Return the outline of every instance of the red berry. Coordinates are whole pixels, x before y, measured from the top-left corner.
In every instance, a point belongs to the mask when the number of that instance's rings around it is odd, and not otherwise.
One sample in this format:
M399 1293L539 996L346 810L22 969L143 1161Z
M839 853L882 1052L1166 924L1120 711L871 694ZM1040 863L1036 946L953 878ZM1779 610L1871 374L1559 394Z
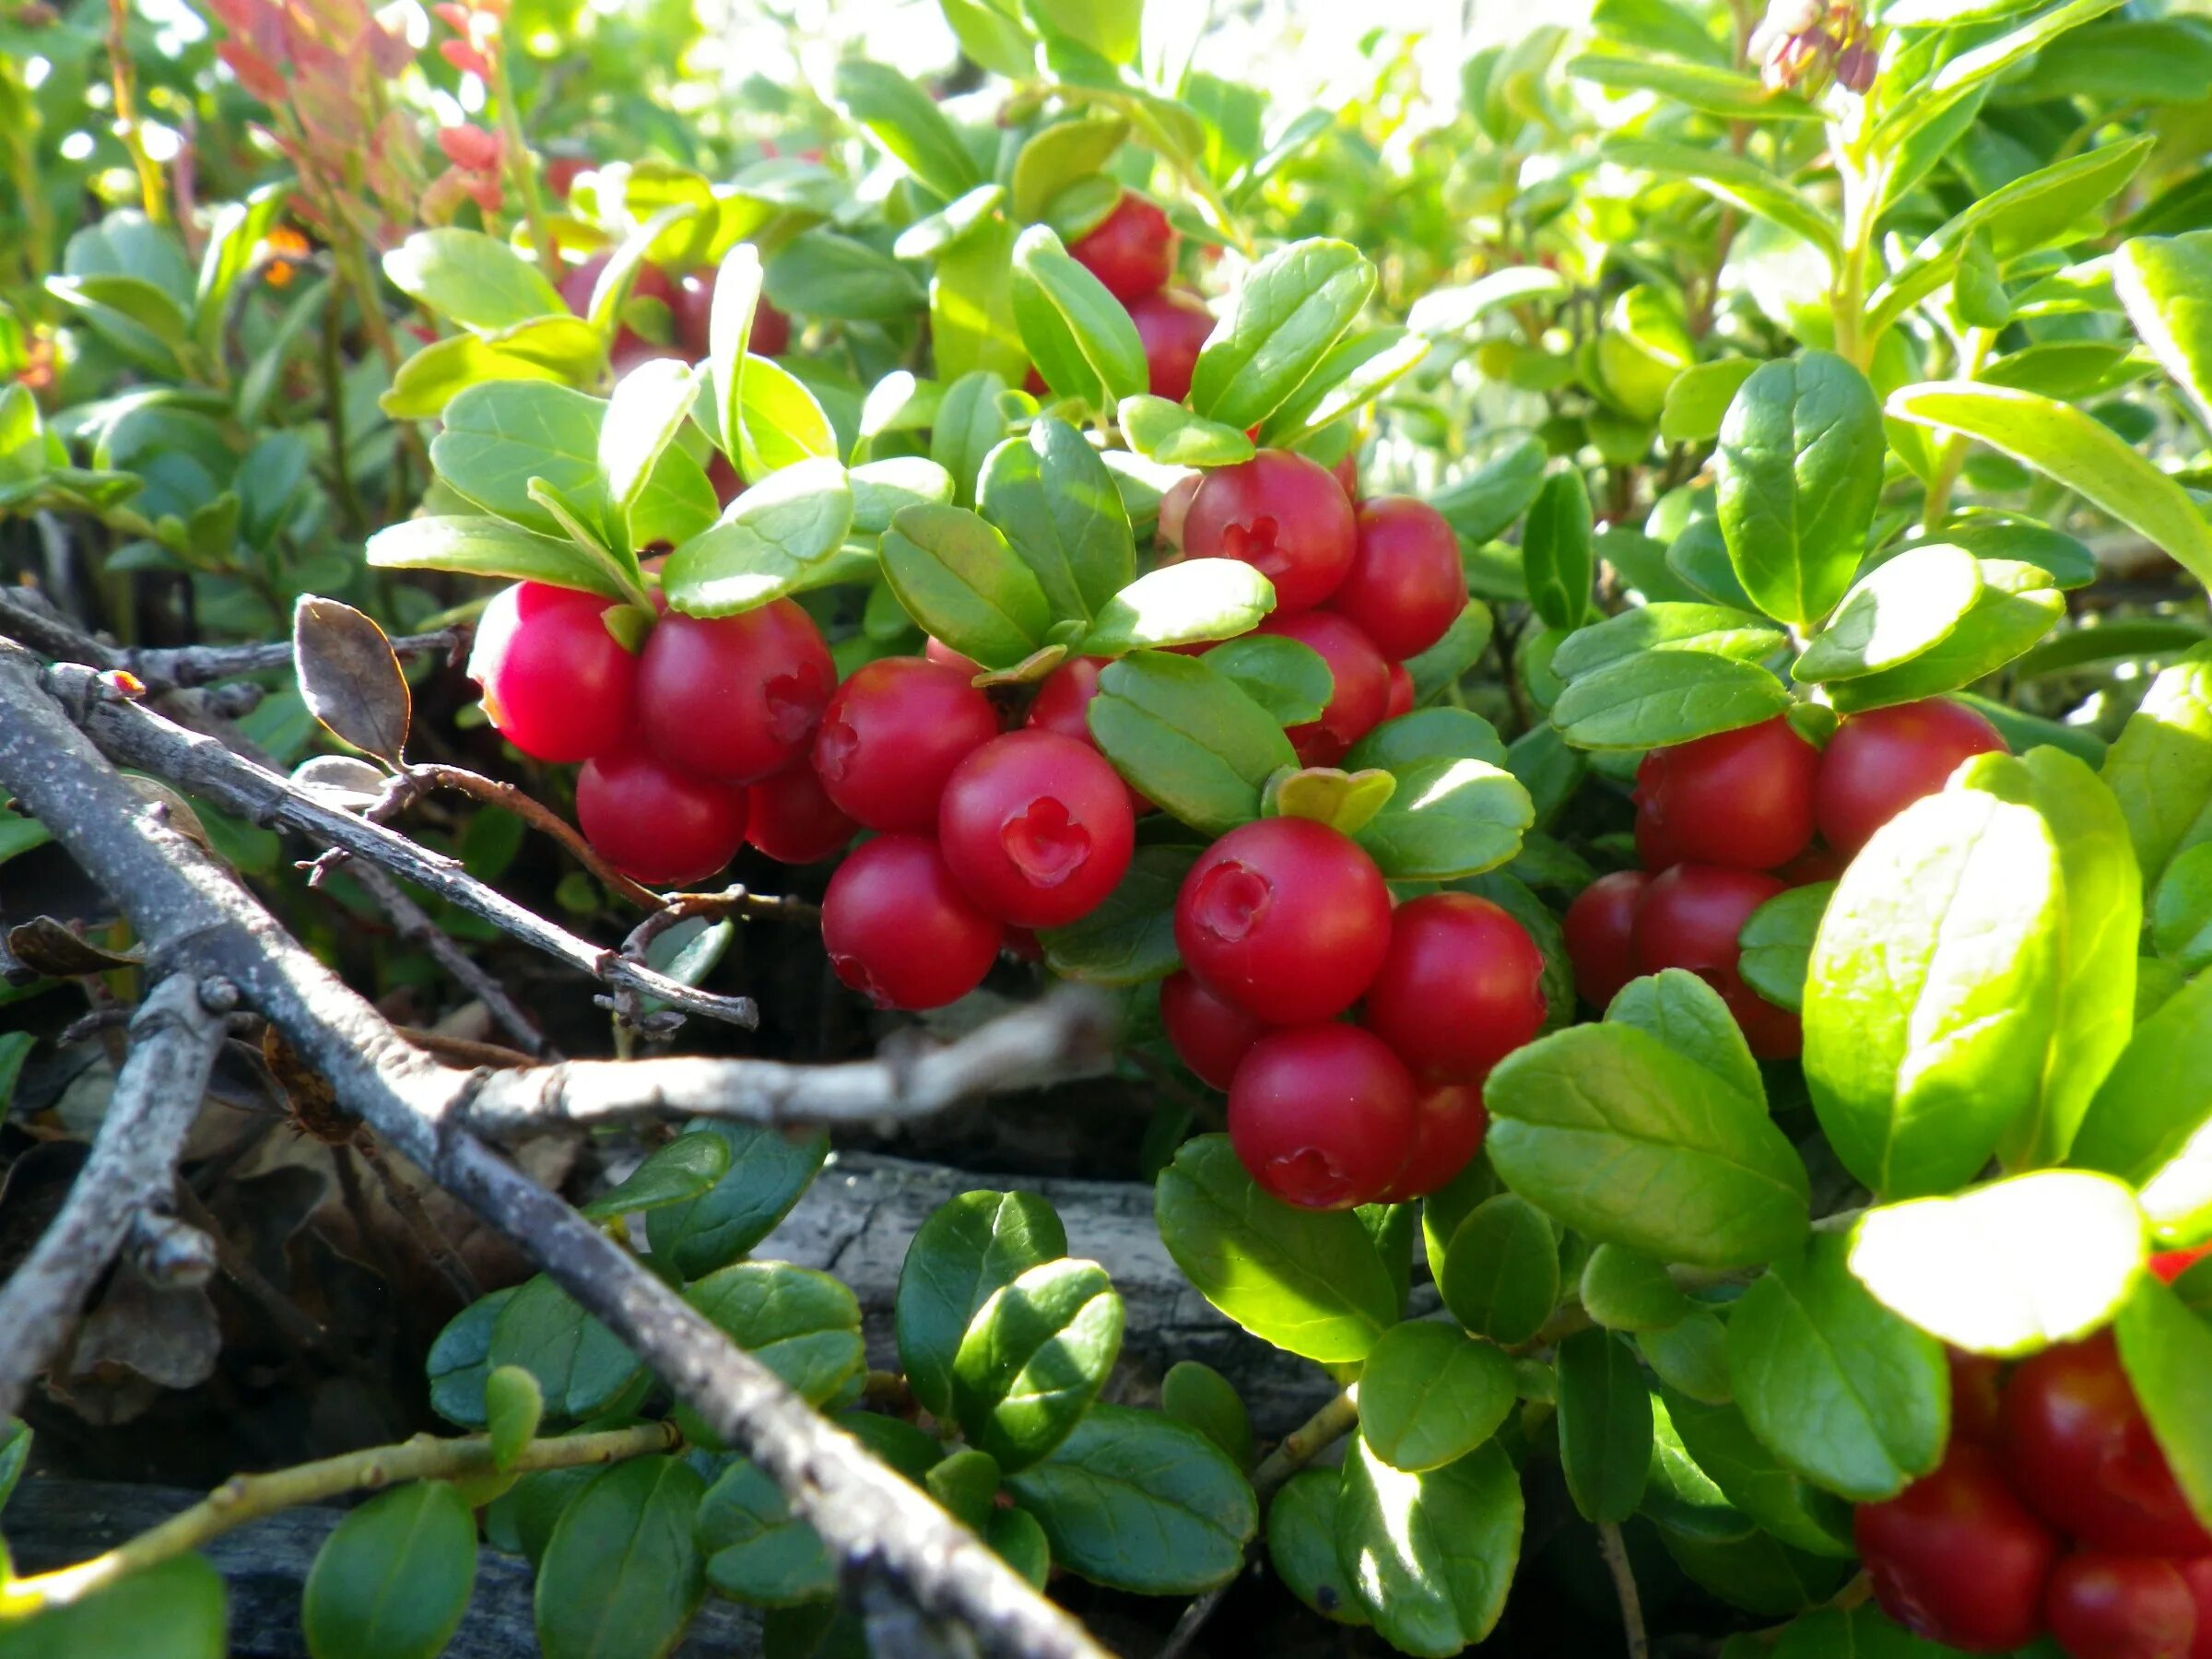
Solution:
M1634 955L1640 973L1654 973L1670 967L1695 971L1717 991L1737 1021L1754 1054L1765 1058L1788 1057L1802 1049L1802 1031L1798 1018L1759 997L1738 975L1740 930L1758 906L1786 889L1779 880L1755 872L1707 865L1679 864L1651 880L1637 907L1633 928Z
M1853 1534L1882 1610L1917 1634L1969 1653L2002 1653L2027 1644L2041 1632L2043 1591L2059 1552L2059 1541L2013 1494L1990 1451L1971 1442L1954 1441L1939 1468L1886 1501L1857 1509Z
M1230 1088L1238 1066L1253 1045L1274 1028L1209 991L1187 970L1170 976L1160 986L1159 1003L1163 1027L1175 1052L1188 1068L1204 1082L1222 1091Z
M1218 994L1270 1023L1291 1024L1331 1018L1351 1006L1371 982L1389 947L1390 900L1382 877L1370 856L1341 833L1309 819L1276 818L1245 824L1222 836L1194 864L1179 890L1173 928L1185 966Z
M1158 516L1158 534L1159 541L1180 552L1183 547L1188 508L1206 475L1194 472L1180 478L1162 494Z
M2006 746L1995 727L1973 711L1945 699L1932 699L1852 715L1841 721L1822 754L1814 793L1814 815L1821 835L1837 852L1852 856L1885 824L1915 801L1940 791L1954 771L1973 755L2003 751Z
M558 201L566 201L576 179L584 172L594 169L599 164L591 159L570 156L551 156L545 159L541 175L547 194Z
M1413 1149L1397 1180L1381 1196L1382 1202L1401 1203L1430 1195L1457 1177L1481 1148L1488 1122L1479 1084L1447 1084L1427 1089L1416 1102L1417 1125Z
M986 912L1029 929L1064 926L1089 913L1111 893L1127 869L1134 847L1134 817L1121 778L1095 747L1052 732L1023 730L993 738L969 754L952 772L941 795L938 824L941 851L963 889Z
M1412 712L1415 704L1416 688L1410 673L1402 662L1394 662L1388 665L1389 694L1384 715L1385 720L1394 719Z
M2196 1627L2195 1639L2188 1659L2212 1659L2212 1556L2203 1556L2180 1561L2179 1569L2191 1590L2195 1610Z
M1996 1359L1947 1347L1946 1356L1949 1372L1952 1402L1951 1437L1994 1446L1999 1442L2003 1362Z
M1500 1059L1537 1036L1548 1011L1540 982L1545 967L1542 952L1521 924L1498 904L1471 894L1443 891L1401 904L1392 917L1388 952L1365 997L1364 1020L1424 1082L1479 1082Z
M2022 1495L2044 1518L2091 1547L2133 1553L2194 1556L2212 1552L2212 1536L2194 1520L2124 1372L2109 1330L2082 1341L2053 1346L2030 1358L2016 1370L2003 1394L2002 1419L2010 1471Z
M1652 878L1642 871L1621 871L1597 878L1574 898L1564 914L1563 930L1578 991L1585 1001L1602 1011L1630 981L1640 976L1632 938L1637 908Z
M1359 500L1357 451L1347 453L1328 469L1341 485L1347 498L1356 503Z
M963 758L998 733L998 719L987 698L959 672L916 657L877 659L858 668L830 698L814 744L813 763L832 802L867 828L934 833L944 782Z
M2196 1631L2196 1606L2190 1584L2176 1562L2162 1559L2084 1550L2059 1562L2046 1592L2045 1610L2052 1634L2071 1659L2190 1659Z
M1468 591L1455 535L1442 516L1421 500L1401 496L1369 499L1356 512L1356 553L1348 572L1328 603L1331 609L1357 623L1386 657L1398 660L1415 656L1438 642L1468 605Z
M748 338L748 351L753 355L764 357L780 357L788 349L791 333L791 318L763 297L757 301Z
M841 863L829 883L823 901L822 934L833 968L842 982L885 1007L924 1009L951 1003L979 985L995 959L1004 931L999 923L975 908L960 889L935 843L923 836L888 833L862 843Z
M1289 728L1287 734L1300 760L1308 766L1333 766L1343 759L1352 746L1387 715L1390 699L1389 664L1356 624L1330 611L1308 611L1267 617L1256 631L1296 640L1318 653L1332 673L1333 689L1320 720Z
M683 772L638 747L604 752L585 764L578 779L576 800L579 826L595 851L626 875L649 886L672 887L696 883L724 868L744 842L747 826L747 792L740 787L710 782Z
M1099 677L1107 660L1077 656L1064 663L1041 681L1025 720L1025 725L1096 746L1087 722L1088 708L1099 690Z
M727 509L746 489L745 482L733 465L724 454L718 452L710 458L706 471L708 480L714 492L719 506Z
M1638 768L1635 791L1637 846L1645 866L1655 870L1683 862L1770 870L1805 853L1813 833L1813 793L1820 754L1780 715L1765 722L1648 752Z
M2198 1262L2212 1256L2212 1241L2191 1248L2156 1253L2149 1258L2148 1266L2163 1281L2171 1285Z
M1231 1145L1254 1181L1279 1200L1309 1209L1343 1209L1375 1200L1398 1178L1411 1154L1417 1132L1416 1086L1402 1064L1378 1038L1353 1026L1323 1023L1274 1033L1257 1041L1239 1066L1230 1090L1228 1123Z
M648 340L627 324L618 322L609 354L610 364L618 376L644 361L663 358L681 358L684 354L677 345ZM675 339L675 316L679 295L676 284L663 268L649 262L638 266L624 303L641 300L656 300L670 310L671 339ZM599 254L571 268L560 281L559 291L571 311L579 316L588 316L597 278L609 262L609 254Z
M1179 238L1159 206L1136 193L1125 191L1107 217L1069 248L1068 253L1124 304L1161 288L1173 274Z
M622 742L632 727L640 659L610 634L601 618L616 604L598 595L536 582L522 582L502 590L489 601L477 624L467 671L480 688L485 712L496 729L521 751L543 761L582 761Z
M811 766L801 759L780 772L752 784L748 793L747 841L771 859L789 865L811 864L826 859L849 844L861 827L840 810L829 797Z
M1249 461L1206 471L1193 497L1182 524L1182 546L1189 558L1233 558L1253 565L1275 584L1277 615L1312 608L1332 596L1352 566L1357 542L1354 511L1337 482L1324 467L1292 452L1265 449Z
M925 640L924 655L927 661L958 670L971 681L977 677L986 672L982 665L934 637Z
M641 660L637 694L640 724L653 752L671 763L709 780L749 783L781 771L804 753L837 681L832 659L810 617L794 603L786 598L739 615L714 619L668 614L654 629Z
M1128 300L1127 309L1145 349L1148 388L1152 394L1179 404L1187 397L1197 356L1214 327L1214 318L1198 297L1180 290L1166 289Z

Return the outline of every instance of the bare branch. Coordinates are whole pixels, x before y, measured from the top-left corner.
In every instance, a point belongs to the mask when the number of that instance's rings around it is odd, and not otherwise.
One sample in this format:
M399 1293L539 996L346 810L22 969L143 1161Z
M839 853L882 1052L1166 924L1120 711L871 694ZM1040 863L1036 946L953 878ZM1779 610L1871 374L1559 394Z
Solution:
M400 937L423 947L453 979L482 1004L493 1019L533 1058L546 1058L551 1051L539 1028L496 979L438 927L429 914L407 895L397 880L375 865L361 860L350 873L392 922Z
M134 1040L89 1155L52 1226L0 1291L0 1330L8 1334L0 1349L0 1418L14 1412L31 1379L52 1359L68 1335L86 1300L128 1236L135 1215L171 1203L177 1160L198 1111L237 992L218 979L201 983L174 973L155 988L131 1023Z

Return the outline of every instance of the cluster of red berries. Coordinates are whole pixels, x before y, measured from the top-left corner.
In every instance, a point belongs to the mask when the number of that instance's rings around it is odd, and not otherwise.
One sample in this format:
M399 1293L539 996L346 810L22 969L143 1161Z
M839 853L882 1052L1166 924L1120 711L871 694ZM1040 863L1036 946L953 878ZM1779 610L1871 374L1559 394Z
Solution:
M1891 1500L1857 1510L1853 1532L1880 1606L1914 1632L1967 1653L2005 1653L2027 1645L2046 1630L2071 1659L2212 1659L2212 1535L2194 1517L2121 1365L2113 1337L2107 1332L2045 1349L2006 1371L1998 1360L1953 1354L1953 1436L1941 1466Z
M1158 206L1140 194L1124 191L1108 216L1067 250L1126 308L1145 349L1151 394L1178 403L1187 397L1198 352L1212 330L1215 320L1196 294L1169 286L1175 271L1180 238ZM1031 391L1042 391L1041 381L1032 380Z
M1754 1053L1769 1059L1794 1055L1803 1044L1799 1019L1759 996L1739 975L1739 934L1752 912L1790 887L1833 877L1881 826L1916 800L1936 792L1964 759L2006 747L1994 725L1959 703L1936 699L1851 715L1841 722L1824 748L1817 748L1784 717L1651 752L1640 763L1634 793L1636 845L1643 868L1602 877L1580 893L1565 913L1565 934L1581 994L1603 1008L1629 980L1671 967L1692 971L1714 987L1734 1014Z

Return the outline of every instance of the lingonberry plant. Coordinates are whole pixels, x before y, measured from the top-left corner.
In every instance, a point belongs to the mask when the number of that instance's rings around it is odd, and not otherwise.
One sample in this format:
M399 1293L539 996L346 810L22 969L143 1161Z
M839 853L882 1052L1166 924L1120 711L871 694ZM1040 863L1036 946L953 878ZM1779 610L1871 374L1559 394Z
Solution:
M2212 1659L2212 29L2115 0L1599 1L1570 25L1505 16L1424 41L1290 6L1341 40L1326 97L1201 9L1131 0L941 0L945 73L883 62L882 6L832 7L836 49L745 38L714 100L686 80L714 50L686 9L442 4L414 22L345 0L211 0L213 43L157 40L120 0L110 29L33 6L3 22L0 393L0 1654L214 1654L280 1618L229 1618L222 1578L292 1583L313 1659L509 1652L524 1623L547 1654L1057 1653L1320 1650L1332 1622L1399 1653ZM370 1492L294 1560L200 1553L241 1521ZM125 1470L200 1482L268 1465L171 1517L67 1483Z

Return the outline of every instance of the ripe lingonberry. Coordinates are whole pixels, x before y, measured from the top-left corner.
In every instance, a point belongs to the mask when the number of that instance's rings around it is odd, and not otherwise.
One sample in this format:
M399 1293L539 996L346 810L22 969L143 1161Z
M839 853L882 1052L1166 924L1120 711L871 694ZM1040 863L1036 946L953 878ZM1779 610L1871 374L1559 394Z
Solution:
M637 696L639 722L653 750L668 762L712 781L747 784L780 771L805 752L837 682L833 661L814 622L797 604L782 598L757 609L724 618L701 618L671 613L656 625L641 659Z
M1381 1202L1402 1203L1430 1195L1457 1177L1483 1147L1488 1121L1478 1083L1441 1085L1428 1089L1416 1100L1416 1134L1412 1151L1397 1180L1381 1195Z
M1524 928L1498 904L1469 893L1443 892L1411 900L1394 912L1388 952L1365 997L1364 1020L1424 1082L1477 1083L1506 1054L1537 1037L1547 1015L1543 954Z
M1372 858L1341 833L1312 820L1287 817L1247 823L1220 837L1194 865L1178 893L1173 933L1184 963L1210 990L1264 1020L1284 1025L1332 1018L1353 1004L1372 981L1389 947L1390 899Z
M1125 191L1107 217L1067 249L1069 253L1125 305L1163 287L1173 274L1179 236L1157 205L1137 193Z
M504 589L488 601L477 626L466 672L479 685L485 712L494 727L521 751L543 761L582 761L622 742L632 726L640 659L618 641L601 619L615 603L598 595L527 581Z
M1231 1145L1260 1187L1288 1204L1314 1209L1343 1209L1375 1200L1396 1181L1412 1153L1417 1132L1416 1086L1405 1067L1380 1039L1353 1026L1323 1024L1299 1027L1260 1038L1239 1065L1230 1090L1228 1121Z
M2197 1610L2190 1584L2176 1561L2086 1549L2060 1561L2046 1591L2045 1610L2052 1635L2071 1659L2190 1659L2196 1637Z
M1249 461L1206 471L1191 500L1182 525L1183 549L1190 558L1231 558L1253 565L1270 579L1276 590L1277 616L1322 605L1335 592L1352 565L1357 543L1354 509L1336 480L1324 467L1290 451L1263 450Z
M1096 910L1126 872L1134 847L1134 817L1122 780L1095 747L1054 733L1027 729L994 737L970 753L950 774L941 795L938 824L940 848L957 880L978 906L1005 922L1030 928L1064 926Z
M683 357L683 350L674 342L675 312L678 299L677 287L664 268L649 262L639 265L625 300L625 308L636 301L656 301L669 310L671 342L650 340L625 323L618 323L609 353L610 365L618 376L649 359ZM563 277L558 288L564 302L577 316L588 316L597 280L611 258L601 253L571 268Z
M747 841L771 859L789 865L812 864L828 858L849 844L861 827L838 808L827 794L811 765L803 759L752 785L748 792Z
M1826 842L1848 857L1861 849L1877 830L1915 801L1940 791L1953 771L1973 755L2003 751L2006 746L1994 726L1973 711L1944 699L1933 699L1851 715L1841 721L1821 756L1813 798L1814 818Z
M674 887L696 883L722 869L744 842L747 825L747 792L741 787L713 782L681 771L640 747L606 751L586 763L578 778L576 803L579 826L595 851L625 874L649 886Z
M1388 665L1389 693L1384 714L1384 720L1394 719L1412 712L1415 704L1416 688L1411 674L1402 662L1394 662Z
M1095 745L1087 719L1088 706L1098 694L1100 673L1105 665L1105 659L1075 656L1051 672L1039 685L1025 719L1025 726Z
M879 830L934 833L943 783L962 759L998 732L998 719L988 699L959 671L914 657L876 659L855 670L830 699L813 748L813 764L833 803L861 824Z
M1636 910L1652 877L1641 871L1620 871L1602 877L1583 889L1568 906L1562 925L1578 992L1585 1002L1603 1010L1628 982L1640 975L1633 942Z
M1238 1066L1252 1046L1274 1028L1211 992L1187 971L1175 973L1160 983L1159 1003L1163 1028L1175 1052L1188 1068L1204 1082L1225 1092L1230 1086Z
M1306 611L1267 617L1255 631L1292 639L1313 649L1328 666L1334 685L1320 720L1288 728L1286 734L1301 761L1307 766L1333 766L1387 714L1390 699L1389 665L1376 647L1355 624L1332 611Z
M1947 1347L1946 1353L1952 1396L1951 1436L1995 1446L2001 1434L2000 1408L2003 1364L1998 1359Z
M1859 1507L1854 1515L1854 1538L1882 1610L1918 1635L1971 1653L2002 1653L2030 1643L2041 1630L2043 1592L2059 1554L2059 1539L2017 1499L1990 1451L1970 1441L1954 1441L1938 1468L1886 1501Z
M2010 1470L2022 1495L2044 1518L2090 1547L2130 1553L2186 1556L2212 1553L2212 1536L2195 1521L2136 1397L2109 1330L2081 1341L2049 1347L2020 1364L2007 1383L2002 1399L2002 1421Z
M1647 868L1656 870L1685 862L1769 871L1804 853L1812 837L1815 781L1821 756L1782 715L1759 724L1649 751L1638 767L1635 790L1637 850Z
M822 910L822 936L833 968L843 982L871 997L879 1006L915 1010L947 1005L974 989L993 965L1002 939L1002 924L975 907L960 889L933 841L912 834L886 834L862 843L840 865L826 888Z
M1188 394L1197 357L1215 324L1212 315L1196 296L1170 288L1128 300L1127 309L1145 349L1150 394L1181 404Z
M1330 609L1356 622L1384 655L1396 661L1414 656L1438 642L1468 605L1468 589L1455 535L1440 512L1410 496L1370 498L1356 509L1356 552L1348 572L1329 601Z
M1739 977L1740 931L1751 912L1785 888L1782 883L1763 874L1715 865L1680 863L1651 881L1637 906L1632 936L1639 972L1649 974L1672 967L1695 971L1717 991L1739 1025L1754 1055L1778 1059L1798 1053L1803 1044L1799 1018L1761 998Z

